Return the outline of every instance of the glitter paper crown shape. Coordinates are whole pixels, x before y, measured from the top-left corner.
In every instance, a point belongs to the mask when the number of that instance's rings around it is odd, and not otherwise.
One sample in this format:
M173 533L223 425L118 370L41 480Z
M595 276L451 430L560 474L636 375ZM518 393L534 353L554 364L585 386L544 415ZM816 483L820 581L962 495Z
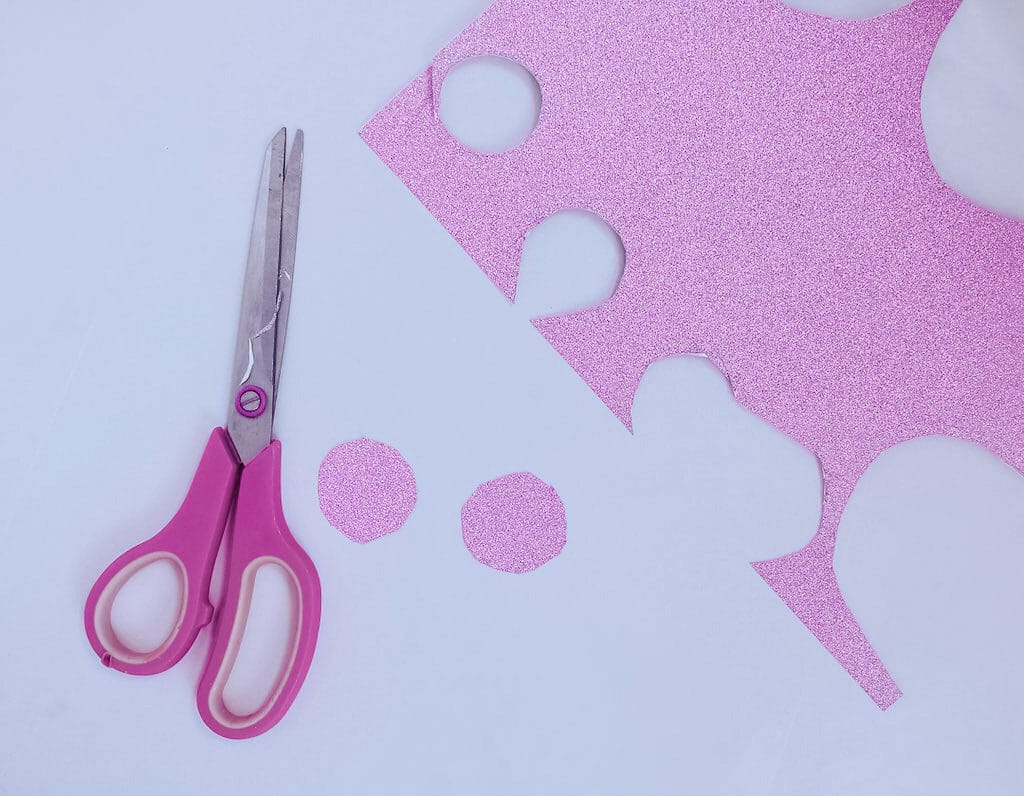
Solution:
M627 255L618 290L598 307L535 321L536 327L627 426L636 389L649 364L665 356L705 352L729 380L738 402L812 451L819 458L824 484L820 527L805 549L754 567L880 706L888 707L900 693L843 599L833 571L834 541L843 509L861 475L882 451L912 438L939 433L981 444L1016 468L1024 470L1024 224L981 208L946 186L929 160L919 106L928 60L960 0L921 0L873 20L835 20L795 10L776 0L676 0L639 4L629 0L498 0L363 129L364 139L445 226L505 294L513 299L522 244L529 230L559 209L583 208L601 215L620 235ZM536 76L544 97L537 128L521 146L500 156L471 152L448 134L437 113L441 82L456 62L480 54L517 59Z

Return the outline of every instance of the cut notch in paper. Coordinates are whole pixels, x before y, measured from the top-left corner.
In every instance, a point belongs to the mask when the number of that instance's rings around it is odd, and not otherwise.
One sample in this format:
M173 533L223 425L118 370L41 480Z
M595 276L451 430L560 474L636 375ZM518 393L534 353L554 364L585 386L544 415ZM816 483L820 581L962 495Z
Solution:
M515 305L525 308L531 317L547 317L596 306L613 295L622 277L625 263L625 254L621 240L613 228L597 214L584 210L567 210L551 215L528 233L524 242L515 295Z

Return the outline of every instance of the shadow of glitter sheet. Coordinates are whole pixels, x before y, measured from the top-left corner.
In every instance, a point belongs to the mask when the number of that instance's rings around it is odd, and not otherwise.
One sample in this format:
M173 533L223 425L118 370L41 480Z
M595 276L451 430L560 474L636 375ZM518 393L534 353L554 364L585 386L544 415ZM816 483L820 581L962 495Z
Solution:
M514 300L521 251L527 232L557 211L576 207L597 213L618 232L627 254L624 275L614 295L594 308L534 321L534 325L628 428L636 389L651 363L674 354L705 353L726 376L739 403L816 454L823 478L821 521L804 549L753 567L880 707L889 707L901 694L841 595L832 564L840 516L859 479L880 453L911 438L941 434L977 443L1024 472L1024 279L1024 223L984 209L947 187L930 161L921 118L921 90L931 55L961 0L920 0L871 20L839 20L792 9L778 0L673 1L639 6L629 0L498 0L365 126L361 136L447 229L509 300ZM485 54L518 60L536 76L543 98L536 129L519 147L497 156L472 152L449 134L437 114L441 83L456 63Z

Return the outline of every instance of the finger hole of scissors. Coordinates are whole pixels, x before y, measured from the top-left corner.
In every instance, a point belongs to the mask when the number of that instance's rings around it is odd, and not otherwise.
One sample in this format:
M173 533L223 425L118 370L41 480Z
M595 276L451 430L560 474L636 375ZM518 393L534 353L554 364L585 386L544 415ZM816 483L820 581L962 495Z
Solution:
M144 664L157 658L170 646L183 619L187 584L184 566L178 557L170 553L156 552L140 558L125 568L108 584L97 605L96 630L104 647L110 655L128 664Z
M249 716L260 712L261 708L271 702L290 662L296 625L297 597L293 575L276 561L270 561L259 566L252 577L246 617L237 642L237 651L223 691L223 701L227 711L237 716ZM246 609L243 603L240 612Z

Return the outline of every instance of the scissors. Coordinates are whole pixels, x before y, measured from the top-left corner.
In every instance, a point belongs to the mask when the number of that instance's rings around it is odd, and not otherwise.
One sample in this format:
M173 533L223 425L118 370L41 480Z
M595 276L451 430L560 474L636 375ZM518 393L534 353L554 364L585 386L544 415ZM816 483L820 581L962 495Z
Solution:
M106 568L90 591L85 607L85 627L90 644L105 665L132 675L153 675L171 668L189 650L201 629L212 621L212 644L197 690L197 706L202 719L216 734L235 739L254 737L273 727L284 716L300 689L313 658L322 610L320 582L313 562L293 538L283 518L280 485L281 446L272 433L289 309L295 255L304 135L297 130L286 165L286 131L283 127L269 144L265 156L248 255L227 427L213 429L182 507L159 533L124 553ZM224 701L224 688L232 672L248 618L257 570L275 564L286 574L293 596L292 627L285 661L263 705L248 715L236 715ZM162 644L147 652L136 651L118 639L110 616L117 593L134 574L156 561L170 561L181 582L181 601L173 628ZM224 536L227 541L224 591L216 612L210 602L210 584L215 561Z

